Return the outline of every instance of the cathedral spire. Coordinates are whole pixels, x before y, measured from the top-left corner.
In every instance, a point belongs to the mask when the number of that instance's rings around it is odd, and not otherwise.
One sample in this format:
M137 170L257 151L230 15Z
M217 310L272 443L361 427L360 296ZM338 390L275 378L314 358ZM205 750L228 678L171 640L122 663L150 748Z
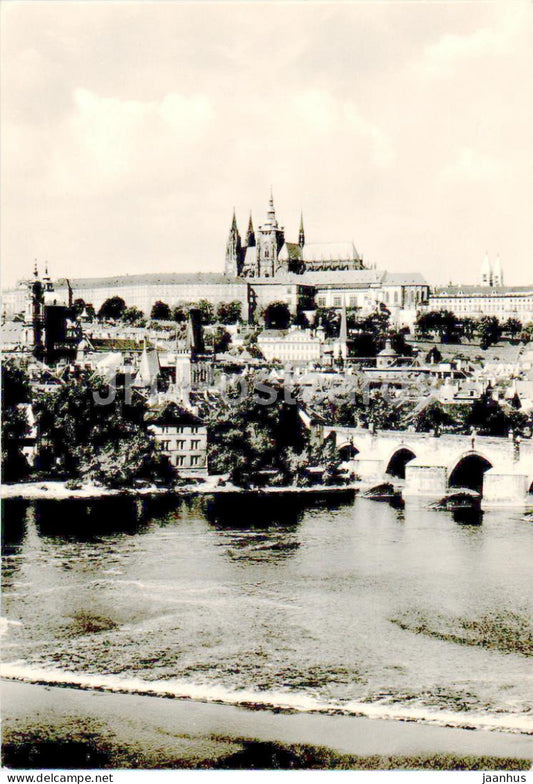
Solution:
M233 210L232 222L227 242L226 247L225 274L233 277L239 274L242 266L242 257L241 238L239 233L236 219L235 208Z
M301 211L300 221L299 234L299 238L298 242L299 246L303 248L305 244L305 236L303 220L303 214Z
M248 227L246 237L246 246L251 247L256 246L255 234L253 224L251 211L250 213Z
M277 227L277 223L273 198L272 187L270 189L269 207L267 213L267 219L266 223L272 226Z

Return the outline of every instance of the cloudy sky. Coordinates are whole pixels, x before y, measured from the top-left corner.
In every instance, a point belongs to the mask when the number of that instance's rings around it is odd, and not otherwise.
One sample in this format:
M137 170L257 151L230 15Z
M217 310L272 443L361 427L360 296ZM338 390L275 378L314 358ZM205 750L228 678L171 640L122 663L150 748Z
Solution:
M257 223L264 217L271 184L279 217L289 239L296 238L302 208L309 242L352 239L367 263L394 271L422 271L430 282L476 282L484 253L501 255L508 284L533 282L533 3L385 2L274 3L82 2L54 2L2 2L2 211L1 240L4 286L31 272L34 258L48 259L53 276L84 276L155 271L221 271L233 205L244 233L250 208Z

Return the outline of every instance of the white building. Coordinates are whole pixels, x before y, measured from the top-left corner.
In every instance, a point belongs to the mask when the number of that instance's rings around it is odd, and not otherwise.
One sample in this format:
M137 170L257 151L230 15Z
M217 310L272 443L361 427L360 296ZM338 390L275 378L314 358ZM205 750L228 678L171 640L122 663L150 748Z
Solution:
M484 316L495 316L501 321L505 321L510 318L515 318L526 324L533 321L533 285L517 287L501 286L469 286L452 285L445 287L437 288L430 293L427 307L428 311L450 310L460 317L467 317L478 318Z
M320 362L324 351L324 333L318 329L315 334L310 330L306 330L295 327L289 330L266 330L258 335L257 344L259 349L267 361L279 360L281 362Z

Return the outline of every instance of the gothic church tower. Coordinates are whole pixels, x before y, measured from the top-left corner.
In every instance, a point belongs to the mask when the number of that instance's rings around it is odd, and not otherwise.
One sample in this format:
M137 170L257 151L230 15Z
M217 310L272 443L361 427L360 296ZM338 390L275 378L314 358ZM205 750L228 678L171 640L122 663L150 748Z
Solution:
M257 245L257 276L273 277L277 271L278 263L278 255L285 242L283 228L278 225L275 212L272 193L270 194L269 207L266 220L258 229Z
M242 267L242 247L241 238L238 229L234 209L231 227L226 245L225 268L225 275L232 277L240 275Z

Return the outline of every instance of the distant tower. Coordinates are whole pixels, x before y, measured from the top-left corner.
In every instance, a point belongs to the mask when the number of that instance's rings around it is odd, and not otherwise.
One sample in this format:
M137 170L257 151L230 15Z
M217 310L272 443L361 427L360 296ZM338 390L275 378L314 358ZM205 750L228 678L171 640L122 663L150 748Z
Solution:
M488 253L486 253L482 264L481 273L481 285L489 287L493 285L493 279L492 270L489 258Z
M44 297L45 287L39 276L37 261L35 261L33 277L27 284L28 288L26 306L26 324L31 325L32 331L33 355L41 361L44 357Z
M267 220L258 228L258 235L257 274L261 276L270 277L274 276L277 268L279 252L285 242L283 228L279 226L276 217L272 193L271 192L267 214Z
M231 227L226 246L225 269L225 274L229 276L234 277L239 275L242 267L242 251L241 238L238 229L234 209Z
M303 219L303 213L301 213L300 222L298 243L301 248L303 248L305 244L305 237Z
M339 355L342 360L346 359L348 355L348 345L347 343L348 339L347 316L344 298L343 299L339 330L339 337L337 343L339 351Z
M495 287L499 287L504 285L503 271L499 254L498 254L495 261L492 274L492 285Z
M252 214L250 212L249 222L246 237L245 243L246 247L254 247L256 244L255 234L253 226L252 218Z

